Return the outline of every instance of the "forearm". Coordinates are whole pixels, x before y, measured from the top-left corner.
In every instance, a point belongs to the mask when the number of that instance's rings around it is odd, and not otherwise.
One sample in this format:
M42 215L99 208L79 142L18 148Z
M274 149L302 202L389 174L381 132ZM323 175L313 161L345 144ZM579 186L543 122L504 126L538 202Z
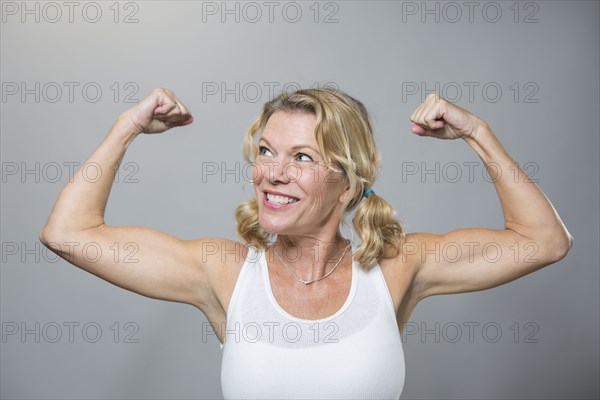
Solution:
M477 153L483 162L494 184L499 197L504 216L505 228L516 232L522 236L543 245L548 249L553 249L559 253L568 251L572 243L572 238L550 201L540 189L525 173L511 157L487 124L483 123L475 132L473 136L464 139Z
M106 206L116 173L128 147L138 134L136 128L126 115L121 115L112 126L109 132L99 146L79 169L63 189L55 203L41 236L45 234L55 234L78 231L98 226L104 223L104 215Z

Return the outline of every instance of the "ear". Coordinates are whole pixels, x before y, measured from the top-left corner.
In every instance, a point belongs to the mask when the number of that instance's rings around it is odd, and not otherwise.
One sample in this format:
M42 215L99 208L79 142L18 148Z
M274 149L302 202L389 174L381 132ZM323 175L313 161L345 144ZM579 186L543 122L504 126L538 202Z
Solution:
M351 202L351 200L358 196L360 191L360 185L357 185L357 186L354 191L352 191L349 183L348 182L343 192L340 194L339 201L344 204L347 204ZM346 181L347 183L347 178Z

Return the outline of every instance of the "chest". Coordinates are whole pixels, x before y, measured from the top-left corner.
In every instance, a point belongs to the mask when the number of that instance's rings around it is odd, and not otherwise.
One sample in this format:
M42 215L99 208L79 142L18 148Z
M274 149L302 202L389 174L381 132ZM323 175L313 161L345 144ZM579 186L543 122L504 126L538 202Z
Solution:
M271 291L276 304L286 313L292 316L303 319L312 320L322 319L333 315L339 311L348 300L352 287L352 276L351 271L346 271L342 270L339 275L327 282L321 281L306 285L285 274L270 273L267 289Z
M342 265L339 271L322 281L307 285L294 280L291 275L275 271L269 271L267 289L271 291L275 303L283 312L300 319L315 320L329 317L340 311L349 298L352 287L352 265ZM395 264L387 260L380 260L379 265L392 301L400 332L402 332L403 323L407 322L417 302L413 294L412 285L414 272L410 264L402 265ZM227 317L226 313L242 266L241 263L237 270L225 276L218 287L217 296L219 306L203 310L206 316L218 326L223 328ZM222 329L218 329L217 336L222 340Z

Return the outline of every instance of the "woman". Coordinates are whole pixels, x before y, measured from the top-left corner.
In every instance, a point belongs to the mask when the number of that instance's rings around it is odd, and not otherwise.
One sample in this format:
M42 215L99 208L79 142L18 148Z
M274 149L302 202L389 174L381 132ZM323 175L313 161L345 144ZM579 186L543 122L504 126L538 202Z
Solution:
M237 207L237 229L243 243L222 239L182 240L147 227L106 226L103 216L116 169L130 143L141 133L154 134L194 122L190 112L169 89L156 89L136 106L120 115L100 146L87 161L97 163L104 173L98 182L87 182L80 173L62 190L39 240L69 262L118 286L149 297L194 305L206 315L223 347L222 385L225 398L399 398L404 384L404 359L400 335L415 305L427 296L477 291L502 285L562 259L574 242L546 195L518 168L515 180L515 164L485 121L433 94L411 114L412 130L416 135L465 140L489 168L504 212L505 229L458 229L445 234L405 233L392 208L373 191L379 160L366 108L347 94L333 89L309 89L281 95L266 104L246 135L244 146L245 158L253 164L255 197ZM92 261L77 254L69 254L61 242L97 242L106 255L113 245L134 242L137 247L137 268L126 268L124 261L108 257ZM341 235L340 225L350 212L360 244L350 242ZM500 256L490 259L480 249L493 243ZM439 251L449 246L456 249L451 260ZM531 255L531 245L536 250L533 258L514 254Z

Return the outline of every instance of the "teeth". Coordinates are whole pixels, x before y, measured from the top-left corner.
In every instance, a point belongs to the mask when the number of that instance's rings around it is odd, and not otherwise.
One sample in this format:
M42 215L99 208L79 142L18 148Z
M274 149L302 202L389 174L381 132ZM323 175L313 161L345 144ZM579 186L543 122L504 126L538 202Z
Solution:
M286 204L295 202L298 200L288 197L284 196L274 195L267 193L267 200L272 203L281 204Z

